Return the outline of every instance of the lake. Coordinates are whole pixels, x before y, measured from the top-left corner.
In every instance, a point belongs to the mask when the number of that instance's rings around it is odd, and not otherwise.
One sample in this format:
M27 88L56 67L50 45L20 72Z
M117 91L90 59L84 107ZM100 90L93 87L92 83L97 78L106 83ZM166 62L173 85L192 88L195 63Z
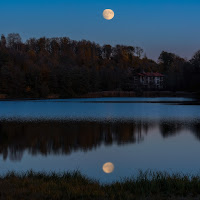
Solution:
M4 174L9 171L24 172L28 170L47 172L53 171L58 172L71 171L78 170L82 173L90 178L98 179L103 183L108 183L138 174L138 170L158 170L171 172L198 173L200 168L199 151L200 153L200 106L183 104L186 102L194 102L194 100L189 98L98 98L94 99L72 99L50 100L3 101L0 101L0 174ZM102 169L102 165L108 162L114 163L114 172L107 174Z

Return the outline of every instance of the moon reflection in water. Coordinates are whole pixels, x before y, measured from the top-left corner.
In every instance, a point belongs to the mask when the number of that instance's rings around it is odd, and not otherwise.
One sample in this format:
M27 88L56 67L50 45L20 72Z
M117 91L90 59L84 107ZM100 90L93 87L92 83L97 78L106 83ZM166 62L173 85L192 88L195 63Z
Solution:
M108 162L104 164L102 168L104 172L108 174L113 172L114 171L114 167L113 163L109 162Z

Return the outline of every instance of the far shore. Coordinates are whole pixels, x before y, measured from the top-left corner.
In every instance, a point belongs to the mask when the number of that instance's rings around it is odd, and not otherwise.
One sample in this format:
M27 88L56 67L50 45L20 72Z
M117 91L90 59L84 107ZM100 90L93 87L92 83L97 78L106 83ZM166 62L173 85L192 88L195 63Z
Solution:
M194 98L198 97L198 93L194 92L187 92L179 91L175 92L169 91L149 91L137 92L131 91L133 92L119 91L102 91L104 92L99 92L89 93L85 95L81 96L81 98L93 98L110 97L189 97Z
M176 97L191 98L200 99L200 93L198 92L190 92L178 91L174 92L170 91L145 91L139 92L129 91L131 92L125 91L104 91L100 92L94 92L86 94L79 96L74 96L68 97L62 96L55 94L49 95L46 97L9 97L8 95L4 94L0 94L0 101L6 101L25 100L39 100L58 99L64 99L91 98L99 98L118 97L145 97L150 98L163 97Z

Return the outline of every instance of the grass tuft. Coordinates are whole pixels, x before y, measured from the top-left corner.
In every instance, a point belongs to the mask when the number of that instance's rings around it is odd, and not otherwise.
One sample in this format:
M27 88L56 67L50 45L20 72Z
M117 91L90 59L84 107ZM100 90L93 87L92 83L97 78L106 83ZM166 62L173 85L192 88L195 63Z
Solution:
M130 178L126 178L111 184L100 184L98 181L90 179L84 176L78 171L62 173L43 173L30 171L25 173L18 174L13 172L10 172L5 175L0 177L0 199L13 199L17 200L26 199L36 200L43 199L57 200L64 199L73 199L102 200L141 199L147 200L154 199L164 200L167 199L181 199L200 199L200 175L185 175L180 173L172 174L165 172L154 172L149 170L145 172L139 171L138 175Z

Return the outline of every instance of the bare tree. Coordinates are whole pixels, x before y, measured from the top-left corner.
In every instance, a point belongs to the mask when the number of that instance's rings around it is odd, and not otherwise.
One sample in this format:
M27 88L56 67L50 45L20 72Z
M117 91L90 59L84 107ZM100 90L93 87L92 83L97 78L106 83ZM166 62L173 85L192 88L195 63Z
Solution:
M1 37L0 44L1 47L5 48L6 46L6 39L4 35L2 33Z
M21 36L17 33L10 33L9 35L8 33L7 40L7 44L9 48L13 48L17 50L18 52L20 49L20 47L22 43Z
M142 52L143 54L143 49L139 47L135 47L135 52L138 57L141 58Z

